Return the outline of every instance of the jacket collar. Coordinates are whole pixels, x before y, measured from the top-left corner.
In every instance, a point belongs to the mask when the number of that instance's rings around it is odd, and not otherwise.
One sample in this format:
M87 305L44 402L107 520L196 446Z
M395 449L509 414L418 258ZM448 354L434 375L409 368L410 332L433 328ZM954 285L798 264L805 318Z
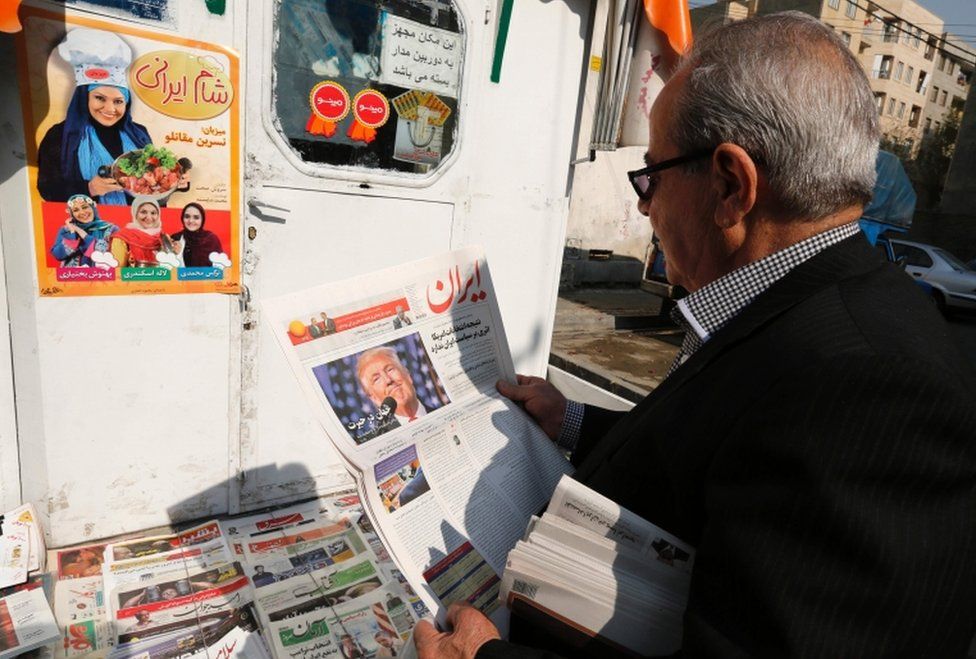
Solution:
M884 263L861 235L857 234L829 247L798 266L760 295L725 326L718 331L698 350L631 411L626 418L631 422L643 412L665 400L694 378L720 355L796 305L825 288L846 279L879 269ZM575 477L584 478L596 468L629 434L626 423L621 421L609 441L601 441L583 463Z

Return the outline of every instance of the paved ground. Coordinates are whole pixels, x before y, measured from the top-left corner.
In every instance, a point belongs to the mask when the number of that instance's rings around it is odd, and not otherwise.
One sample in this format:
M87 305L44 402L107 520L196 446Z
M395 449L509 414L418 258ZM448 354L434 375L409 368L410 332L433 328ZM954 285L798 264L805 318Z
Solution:
M660 317L661 299L639 289L581 289L560 294L557 307L550 363L636 403L661 382L680 345L681 333Z
M636 403L661 382L680 345L681 335L660 312L662 299L639 289L580 289L561 293L558 301L550 360L553 365ZM953 337L976 367L976 313L955 316L949 320Z

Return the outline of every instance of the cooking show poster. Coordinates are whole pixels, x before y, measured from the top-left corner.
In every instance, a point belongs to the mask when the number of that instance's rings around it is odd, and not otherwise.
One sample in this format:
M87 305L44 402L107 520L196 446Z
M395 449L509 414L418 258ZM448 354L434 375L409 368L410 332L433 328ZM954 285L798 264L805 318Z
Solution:
M108 295L215 292L236 294L240 289L239 188L238 57L223 47L85 18L56 16L37 9L24 8L18 46L39 289L42 296Z

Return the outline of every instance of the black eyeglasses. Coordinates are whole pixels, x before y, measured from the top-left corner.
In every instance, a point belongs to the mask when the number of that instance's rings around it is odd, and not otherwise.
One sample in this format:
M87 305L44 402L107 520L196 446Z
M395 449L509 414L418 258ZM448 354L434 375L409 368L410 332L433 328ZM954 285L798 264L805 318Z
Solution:
M657 178L652 175L663 170L709 156L713 153L715 149L708 149L666 160L637 170L630 171L626 174L636 193L640 199L645 201L650 200L654 193L655 183Z

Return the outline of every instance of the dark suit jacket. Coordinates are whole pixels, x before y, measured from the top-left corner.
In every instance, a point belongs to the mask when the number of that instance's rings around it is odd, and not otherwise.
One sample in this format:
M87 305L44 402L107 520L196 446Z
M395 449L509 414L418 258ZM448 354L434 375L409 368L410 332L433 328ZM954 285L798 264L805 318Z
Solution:
M630 412L623 416L588 407L585 414L576 478L698 547L681 650L684 657L965 657L976 626L976 390L968 358L959 353L930 301L901 271L880 259L859 235L831 247L794 270L759 297ZM490 642L479 651L478 658L544 655L501 642Z

